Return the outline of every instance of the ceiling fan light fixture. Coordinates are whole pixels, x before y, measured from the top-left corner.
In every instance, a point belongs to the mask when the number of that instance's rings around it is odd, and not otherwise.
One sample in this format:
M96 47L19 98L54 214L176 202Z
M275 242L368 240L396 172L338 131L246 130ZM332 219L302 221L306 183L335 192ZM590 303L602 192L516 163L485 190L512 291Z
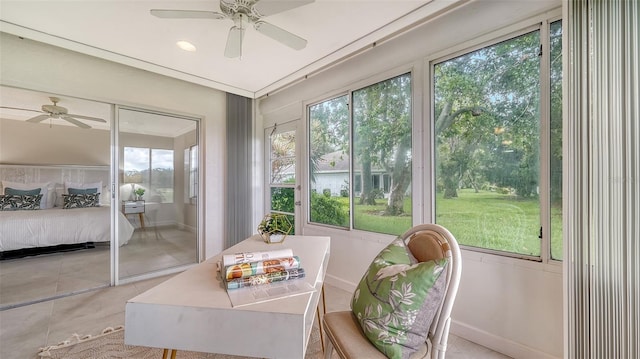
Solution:
M245 29L251 24L256 31L295 50L303 50L307 44L307 40L273 24L263 21L262 17L284 12L313 2L316 0L220 0L219 4L221 12L213 11L164 9L150 9L151 15L165 19L230 19L235 23L229 31L224 55L229 58L242 58L242 45Z
M181 40L176 43L176 44L179 48L185 51L191 52L195 52L197 50L196 46L189 42L184 40Z

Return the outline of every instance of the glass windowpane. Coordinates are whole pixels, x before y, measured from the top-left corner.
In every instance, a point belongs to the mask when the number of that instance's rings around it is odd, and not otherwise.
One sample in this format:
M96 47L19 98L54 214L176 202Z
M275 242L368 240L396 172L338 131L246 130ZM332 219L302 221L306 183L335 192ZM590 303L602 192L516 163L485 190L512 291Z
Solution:
M539 149L539 79L540 73L539 32L535 31L446 61L435 65L435 88L436 182L436 222L448 228L463 245L535 256L540 256Z
M294 194L294 188L277 188L271 187L271 210L283 212L294 213Z
M349 120L348 97L347 95L322 102L309 107L310 179L310 222L345 227L349 227L349 187L350 171L349 148Z
M551 207L551 259L562 260L563 256L563 246L562 233L563 229L562 216L562 178L563 174L562 169L562 21L556 21L551 24L550 29L550 131L550 183L551 199L550 203Z
M287 131L289 132L277 133L271 136L270 166L271 172L271 183L275 184L290 183L295 183L295 131Z
M356 178L360 179L361 183L357 185L358 191L353 192L354 228L378 233L401 234L412 226L411 207L411 165L412 161L411 150L412 143L411 108L411 74L405 74L353 92L353 150L354 154L353 169ZM386 185L385 177L389 178Z

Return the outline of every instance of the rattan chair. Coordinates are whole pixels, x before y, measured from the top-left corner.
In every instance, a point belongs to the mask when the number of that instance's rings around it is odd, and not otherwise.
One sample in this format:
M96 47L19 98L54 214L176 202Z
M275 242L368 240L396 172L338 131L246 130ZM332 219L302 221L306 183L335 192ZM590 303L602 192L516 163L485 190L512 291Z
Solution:
M413 354L411 358L433 358L444 359L446 351L451 318L450 316L457 292L461 273L461 258L459 246L453 235L445 228L436 224L423 224L414 227L405 232L402 236L412 254L418 261L422 262L445 257L449 258L446 275L446 291L440 308L437 312L430 327L426 341L419 351ZM334 350L343 359L351 359L360 358L365 359L386 358L364 335L356 318L351 311L327 312L323 318L323 324L324 334L326 338L325 359L330 359Z

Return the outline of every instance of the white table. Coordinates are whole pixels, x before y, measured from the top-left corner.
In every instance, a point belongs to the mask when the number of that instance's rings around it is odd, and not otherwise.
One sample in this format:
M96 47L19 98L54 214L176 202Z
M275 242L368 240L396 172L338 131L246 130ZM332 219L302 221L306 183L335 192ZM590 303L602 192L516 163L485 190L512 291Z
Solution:
M129 300L126 305L125 316L125 343L132 345L268 358L304 358L323 284L329 258L330 238L313 236L288 236L283 244L268 244L263 242L259 236L253 236L198 265ZM305 278L295 280L306 281L315 288L314 292L233 308L225 289L221 285L216 272L216 263L221 260L222 254L271 250L277 248L291 248L294 254L300 257L301 265L305 270Z

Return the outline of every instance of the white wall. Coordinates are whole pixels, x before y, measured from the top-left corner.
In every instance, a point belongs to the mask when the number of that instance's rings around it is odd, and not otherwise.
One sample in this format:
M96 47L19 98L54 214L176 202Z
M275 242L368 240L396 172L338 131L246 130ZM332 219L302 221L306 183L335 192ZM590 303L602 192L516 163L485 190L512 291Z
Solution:
M223 250L224 227L223 223L224 215L223 209L225 186L224 180L226 151L225 128L226 109L224 92L189 83L100 59L10 35L3 33L0 36L0 83L5 85L104 102L145 108L203 118L201 130L203 132L201 148L205 172L204 191L200 194L204 197L204 222L205 256L209 257Z
M83 129L73 126L47 126L40 124L34 124L14 120L0 119L0 163L21 164L92 165L110 165L110 131L96 129Z
M428 61L468 46L470 41L478 42L493 39L496 31L503 34L536 24L549 15L560 15L560 1L489 1L471 2L389 42L381 44L358 56L281 91L259 100L258 113L265 127L293 119L304 119L304 104L341 93L348 88L380 80L410 70L414 72L414 188L414 223L431 222L429 154L422 154L427 147L423 139L429 137L429 103L422 98L428 98L429 80ZM532 262L463 250L463 271L460 289L454 310L452 332L514 357L525 358L563 357L562 269L560 264ZM393 237L356 231L344 231L304 224L302 233L310 235L331 235L331 259L328 271L328 282L352 291L372 259ZM305 186L305 177L300 183Z

